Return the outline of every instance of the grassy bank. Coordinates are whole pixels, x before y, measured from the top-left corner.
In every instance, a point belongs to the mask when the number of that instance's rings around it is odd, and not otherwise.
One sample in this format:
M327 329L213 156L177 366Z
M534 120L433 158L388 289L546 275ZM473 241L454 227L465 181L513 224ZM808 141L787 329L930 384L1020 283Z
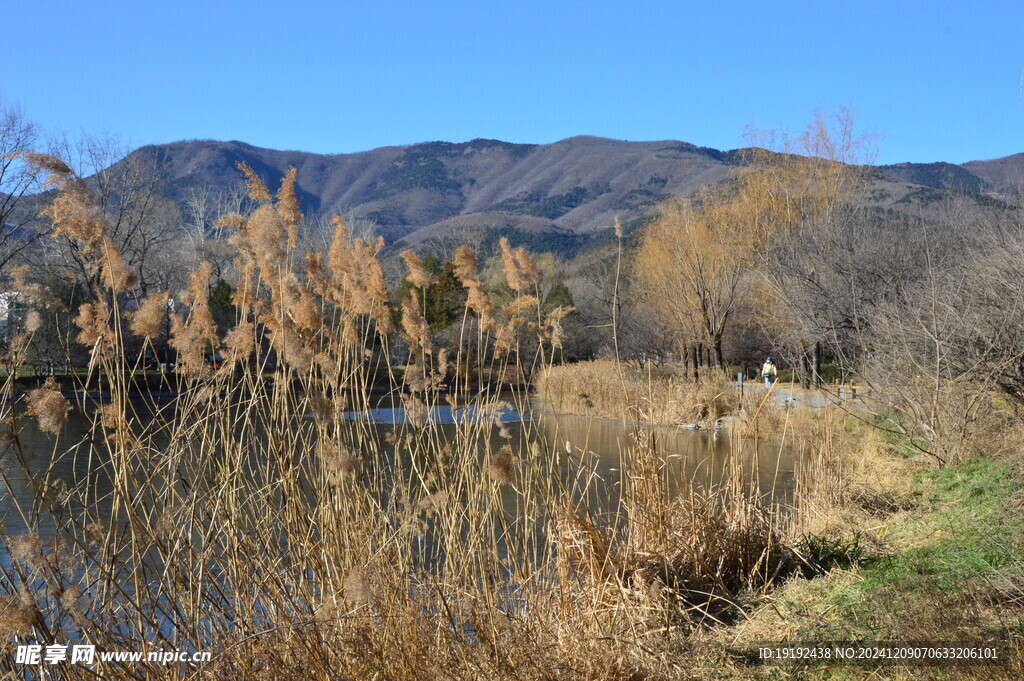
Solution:
M819 661L803 665L778 668L742 664L735 655L726 665L735 675L751 678L780 678L783 671L799 678L1020 679L1024 663L1021 648L1024 631L1024 521L1019 449L1013 448L992 451L937 470L926 460L909 460L899 442L885 442L863 426L852 426L868 443L849 448L848 463L863 462L866 449L872 466L843 479L844 490L805 524L829 540L821 548L846 552L854 559L848 567L833 570L813 580L796 579L758 600L747 620L728 631L718 631L715 641L725 650L778 642L871 641L977 644L994 641L1006 660L993 666L903 666L891 662L870 666Z
M836 409L794 412L765 403L749 405L735 423L734 436L766 435L798 450L801 464L787 542L798 555L800 567L787 578L745 592L734 624L692 633L689 673L700 678L889 678L902 679L1019 678L1022 672L1021 640L1024 635L1024 499L1019 426L1008 414L993 419L1000 427L959 447L964 456L946 462L921 450L930 444L920 440L913 446L902 436L877 428L869 409L851 415ZM611 417L617 413L654 423L675 424L710 418L715 408L734 409L734 404L717 402L718 391L625 368L620 379L615 364L596 362L551 369L538 383L538 390L556 410ZM995 643L1006 661L989 666L879 664L874 666L818 661L795 666L760 665L750 654L759 645L827 641L926 642L970 644Z

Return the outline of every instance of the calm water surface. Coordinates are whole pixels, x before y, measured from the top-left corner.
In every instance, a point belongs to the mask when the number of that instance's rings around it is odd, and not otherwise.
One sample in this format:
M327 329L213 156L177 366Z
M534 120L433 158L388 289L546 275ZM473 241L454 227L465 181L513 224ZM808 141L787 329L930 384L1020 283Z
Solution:
M518 456L548 456L558 452L563 463L559 471L568 487L576 487L578 495L596 515L612 512L616 506L623 455L633 445L638 428L622 421L551 413L534 403L520 413L511 408L502 412L500 419L511 439L503 439L496 424L490 436L481 440L479 456L483 457L509 442ZM741 470L743 477L765 494L780 500L789 497L793 484L793 458L788 451L772 443L731 437L725 431L693 431L669 427L642 427L664 464L663 473L671 489L697 488L723 482L731 471ZM99 472L101 463L85 453L90 448L73 446L91 437L88 420L74 410L59 439L38 430L33 419L20 421L20 438L26 462L38 481L49 471L50 477L72 487L90 481L101 496L110 491L110 482ZM9 536L26 532L25 514L37 508L37 488L9 453L0 487L0 521ZM406 418L402 410L389 404L367 412L349 412L345 418L366 420L383 436ZM429 413L428 421L447 434L455 434L456 422L479 417L472 408L442 406ZM37 524L44 541L52 537L57 519L41 513ZM514 490L505 490L510 508L514 507ZM8 562L5 554L0 561Z

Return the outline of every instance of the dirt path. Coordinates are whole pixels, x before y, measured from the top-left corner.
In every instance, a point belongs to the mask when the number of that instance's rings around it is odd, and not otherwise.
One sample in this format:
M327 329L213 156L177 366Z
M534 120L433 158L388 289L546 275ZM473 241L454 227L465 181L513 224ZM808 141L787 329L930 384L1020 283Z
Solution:
M849 399L853 394L849 387L831 386L827 389L804 389L797 383L775 383L771 390L773 396L779 405L799 405L817 409ZM763 384L747 385L744 389L762 393L766 390ZM858 390L857 397L862 396ZM842 387L842 398L840 391Z

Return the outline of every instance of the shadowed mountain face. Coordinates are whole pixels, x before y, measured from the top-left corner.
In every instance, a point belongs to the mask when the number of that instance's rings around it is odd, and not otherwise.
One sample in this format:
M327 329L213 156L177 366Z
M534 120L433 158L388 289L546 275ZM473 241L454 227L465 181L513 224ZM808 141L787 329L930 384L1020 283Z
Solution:
M649 213L654 205L668 196L688 193L723 179L738 161L738 152L724 152L676 141L628 142L592 137L576 137L543 146L479 139L463 143L431 142L404 147L385 147L360 153L331 155L263 149L240 142L190 141L145 147L133 153L157 155L175 194L182 196L191 184L224 187L239 181L236 162L246 162L274 191L287 167L296 166L303 209L310 214L344 214L373 219L388 242L404 241L413 244L476 226L490 232L502 230L581 242L610 229L616 216L626 222ZM1024 177L1024 154L991 161L975 161L961 166L943 163L878 166L876 177L895 204L922 187L979 195L1013 191Z
M222 188L239 181L236 162L245 162L274 189L289 166L298 168L298 190L306 213L354 215L374 220L389 243L402 239L414 243L467 225L532 233L590 235L612 227L616 215L627 221L650 211L651 206L671 194L684 194L724 178L736 155L677 142L626 142L578 136L550 145L513 144L494 140L475 140L464 143L431 142L404 147L385 147L361 153L330 155L264 149L238 142L192 141L145 147L134 153L157 155L174 192L182 196L189 186L204 184Z

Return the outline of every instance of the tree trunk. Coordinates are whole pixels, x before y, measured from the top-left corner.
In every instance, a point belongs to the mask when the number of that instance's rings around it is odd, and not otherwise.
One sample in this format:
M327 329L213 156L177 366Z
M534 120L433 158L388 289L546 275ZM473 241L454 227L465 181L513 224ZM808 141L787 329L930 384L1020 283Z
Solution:
M816 341L813 346L812 351L812 359L813 381L815 387L820 389L822 385L821 368L821 345L820 341Z
M810 385L810 364L806 348L802 348L800 356L800 361L799 374L801 386L804 390L809 389Z

